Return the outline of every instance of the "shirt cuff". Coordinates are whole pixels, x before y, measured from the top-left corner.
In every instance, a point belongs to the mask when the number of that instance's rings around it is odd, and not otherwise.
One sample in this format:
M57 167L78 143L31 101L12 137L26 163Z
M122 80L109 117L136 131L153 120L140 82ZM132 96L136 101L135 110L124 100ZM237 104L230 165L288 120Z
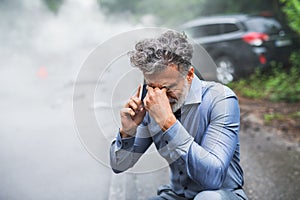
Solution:
M186 130L181 124L178 120L163 134L163 141L166 145L167 148L172 151L173 150L174 150L180 155L186 155L190 147L190 146L194 140L194 139Z
M122 138L120 132L117 134L116 141L116 150L124 149L128 149L133 146L135 138L135 137Z

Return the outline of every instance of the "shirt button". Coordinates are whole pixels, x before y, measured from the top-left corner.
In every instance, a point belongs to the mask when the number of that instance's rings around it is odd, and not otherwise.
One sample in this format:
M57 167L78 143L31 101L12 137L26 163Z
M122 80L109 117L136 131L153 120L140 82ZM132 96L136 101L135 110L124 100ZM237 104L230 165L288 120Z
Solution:
M189 188L186 186L185 185L184 190L187 190Z
M168 144L168 141L166 139L165 143Z
M128 145L128 142L124 142L124 145Z
M182 175L184 173L181 171L179 171L179 174Z

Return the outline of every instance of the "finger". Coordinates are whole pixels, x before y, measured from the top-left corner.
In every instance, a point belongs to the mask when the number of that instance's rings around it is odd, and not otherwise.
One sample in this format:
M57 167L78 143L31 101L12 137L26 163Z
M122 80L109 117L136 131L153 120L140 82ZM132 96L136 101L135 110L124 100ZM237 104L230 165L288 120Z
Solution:
M132 97L131 99L130 97L129 103L128 101L129 108L134 109L132 110L137 111L139 107L139 106Z
M147 85L146 89L147 89L148 92L152 92L153 90L153 88Z
M135 112L130 108L122 108L121 111L121 116L126 116L129 117L127 116L134 117L135 116Z
M149 101L149 91L143 101L144 108L147 110L149 110L149 103L148 105Z
M134 101L134 102L137 106L139 111L140 110L143 108L142 100L141 99L136 97L132 97L131 100Z
M141 85L139 85L137 92L135 96L135 97L140 98L141 92L143 85L142 83Z
M144 107L148 112L149 110L148 99L145 98L143 102L144 103Z
M161 91L165 96L169 96L167 94L169 90L167 90L169 89L165 87L161 89Z
M165 87L164 87L160 90L165 93L166 93L168 89Z
M138 105L141 104L141 99L140 99L137 97L134 96L129 99Z

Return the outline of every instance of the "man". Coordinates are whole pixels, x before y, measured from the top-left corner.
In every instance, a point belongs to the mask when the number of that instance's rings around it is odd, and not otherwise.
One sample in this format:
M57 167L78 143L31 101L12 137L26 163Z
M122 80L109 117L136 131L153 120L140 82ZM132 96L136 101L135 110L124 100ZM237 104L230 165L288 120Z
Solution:
M112 143L110 153L112 170L117 173L122 172L133 166L153 142L160 154L168 161L171 172L170 184L160 187L157 196L150 199L155 200L172 199L176 200L193 199L199 200L210 199L248 199L243 191L243 172L239 164L239 122L240 117L238 101L234 93L227 87L217 83L203 81L194 75L194 69L190 63L193 52L192 46L188 41L185 35L171 31L167 31L157 38L147 39L137 43L134 50L129 53L131 64L142 71L147 85L147 93L143 101L139 97L142 89L139 88L137 94L130 98L120 113L122 126L116 138Z

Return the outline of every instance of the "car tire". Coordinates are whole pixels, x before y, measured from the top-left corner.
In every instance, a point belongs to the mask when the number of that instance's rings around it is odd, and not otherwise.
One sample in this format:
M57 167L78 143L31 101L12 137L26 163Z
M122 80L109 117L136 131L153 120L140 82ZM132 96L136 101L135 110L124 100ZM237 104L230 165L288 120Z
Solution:
M234 62L230 57L226 56L222 56L218 58L217 58L215 62L217 67L216 70L217 77L218 81L224 84L226 84L233 81L235 78L235 66Z

